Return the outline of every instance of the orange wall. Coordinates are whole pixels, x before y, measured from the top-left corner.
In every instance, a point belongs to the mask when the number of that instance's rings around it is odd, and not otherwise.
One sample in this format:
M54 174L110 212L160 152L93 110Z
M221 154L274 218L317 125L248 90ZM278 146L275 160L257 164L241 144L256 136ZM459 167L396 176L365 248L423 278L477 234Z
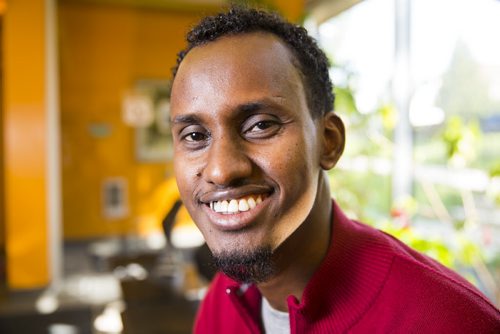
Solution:
M3 61L4 87L3 109L4 113L4 127L1 134L4 138L4 163L6 238L7 266L8 281L11 288L30 288L44 286L49 281L47 251L46 168L46 138L45 81L45 35L44 0L17 0L10 1L4 19Z
M133 87L136 80L145 78L170 79L170 69L174 65L177 51L184 46L183 36L186 29L199 18L194 14L133 8L129 7L97 5L83 5L62 3L59 9L61 112L62 140L63 201L64 235L68 238L83 238L132 233L140 231L147 205L156 188L171 171L171 165L160 163L140 163L135 158L133 129L121 122L121 99L124 93ZM106 177L124 177L128 182L129 204L130 210L127 218L116 220L106 220L102 214L101 184ZM108 137L95 138L90 135L89 126L93 123L106 124L111 131Z

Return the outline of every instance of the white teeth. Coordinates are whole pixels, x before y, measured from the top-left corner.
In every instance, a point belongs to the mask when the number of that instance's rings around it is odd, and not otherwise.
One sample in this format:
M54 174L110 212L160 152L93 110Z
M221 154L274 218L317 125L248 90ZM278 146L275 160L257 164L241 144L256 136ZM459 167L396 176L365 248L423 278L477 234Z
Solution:
M255 199L251 196L237 200L235 199L219 201L215 201L210 203L210 208L214 211L219 213L228 214L232 214L240 212L245 212L255 208L258 204L262 202L262 196L258 195Z
M227 210L228 213L234 213L238 212L238 201L233 199L229 203Z
M249 206L247 202L248 201L244 199L240 199L238 205L239 212L240 211L247 211L249 210Z

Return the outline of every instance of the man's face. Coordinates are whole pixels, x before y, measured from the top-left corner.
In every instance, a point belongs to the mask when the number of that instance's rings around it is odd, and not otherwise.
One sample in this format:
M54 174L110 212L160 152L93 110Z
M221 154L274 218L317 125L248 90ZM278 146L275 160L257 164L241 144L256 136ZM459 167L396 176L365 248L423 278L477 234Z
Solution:
M321 133L307 106L306 96L299 71L292 63L293 56L287 47L274 35L265 33L252 33L222 38L191 50L181 64L173 84L171 99L171 114L174 143L174 167L181 198L214 254L244 254L267 248L273 251L289 237L307 218L315 201L320 169Z

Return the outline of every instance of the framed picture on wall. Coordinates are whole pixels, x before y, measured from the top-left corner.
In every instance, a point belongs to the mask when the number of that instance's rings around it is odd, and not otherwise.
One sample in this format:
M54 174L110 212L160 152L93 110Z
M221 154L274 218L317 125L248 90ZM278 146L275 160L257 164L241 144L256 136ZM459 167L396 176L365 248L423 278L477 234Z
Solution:
M170 94L171 82L167 80L144 79L136 82L133 93L138 101L138 109L143 113L140 126L135 126L136 154L138 160L146 162L166 162L172 160L172 142L170 125L169 121L170 113Z

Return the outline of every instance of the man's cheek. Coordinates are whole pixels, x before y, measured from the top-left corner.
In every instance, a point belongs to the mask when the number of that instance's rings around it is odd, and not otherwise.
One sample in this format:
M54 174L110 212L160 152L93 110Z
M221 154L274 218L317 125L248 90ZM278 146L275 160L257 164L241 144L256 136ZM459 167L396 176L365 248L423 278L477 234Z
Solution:
M192 199L190 195L190 190L191 186L185 176L181 168L178 169L174 167L175 168L174 173L176 178L178 190L179 190L180 197L187 209Z

